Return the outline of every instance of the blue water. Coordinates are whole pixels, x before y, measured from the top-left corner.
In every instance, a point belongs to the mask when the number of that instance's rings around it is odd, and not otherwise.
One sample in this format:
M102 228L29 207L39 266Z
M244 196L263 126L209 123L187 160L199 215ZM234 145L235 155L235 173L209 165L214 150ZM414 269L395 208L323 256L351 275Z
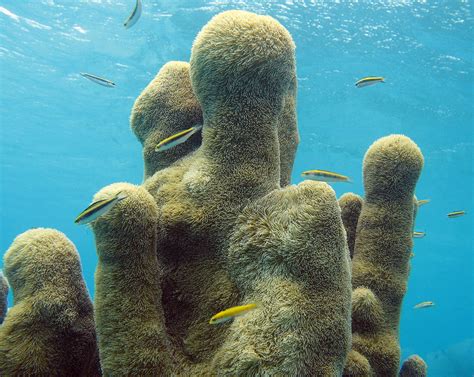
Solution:
M0 160L1 254L5 252L16 235L32 227L53 227L65 233L75 244L80 252L86 284L93 296L93 274L97 262L92 232L88 228L74 225L72 220L90 201L94 193L111 182L124 181L140 184L143 174L141 147L129 128L129 114L135 99L164 63L171 60L189 60L193 39L205 23L219 11L239 8L273 16L289 30L297 44L298 94L298 114L301 139L292 180L297 183L303 170L319 168L347 174L354 180L354 185L334 184L338 195L350 190L363 195L361 166L364 153L373 141L386 134L401 133L413 138L425 155L425 166L417 188L418 198L431 198L431 203L421 208L416 223L416 229L426 231L427 237L415 241L411 272L403 310L400 333L403 358L417 352L429 363L429 376L471 376L474 372L473 128L474 80L473 16L470 1L386 1L382 2L258 1L145 0L142 18L127 31L121 26L133 7L135 0L1 0L0 5L0 123L1 127ZM355 80L366 75L383 75L387 83L359 89L354 87ZM83 71L106 77L118 84L112 89L99 86L79 76ZM413 304L427 300L435 301L436 307L414 312ZM448 220L446 213L459 209L468 210L468 216Z

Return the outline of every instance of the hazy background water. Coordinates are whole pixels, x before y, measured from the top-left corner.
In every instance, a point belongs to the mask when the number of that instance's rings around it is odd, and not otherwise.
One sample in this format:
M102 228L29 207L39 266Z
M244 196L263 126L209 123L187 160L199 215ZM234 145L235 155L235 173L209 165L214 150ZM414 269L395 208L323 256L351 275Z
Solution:
M96 254L91 230L73 224L73 220L101 187L119 180L140 184L143 173L141 147L129 128L129 114L135 99L164 63L171 60L189 60L193 39L205 23L216 13L230 9L243 9L274 16L290 31L297 45L298 93L298 114L301 139L292 180L297 183L303 170L314 168L331 170L352 176L354 185L334 184L338 196L349 190L363 195L361 170L363 155L373 141L386 134L401 133L413 138L425 155L425 167L417 188L418 198L431 198L431 203L420 209L416 229L426 231L427 237L415 240L415 254L402 316L401 343L404 357L416 352L428 361L430 376L461 376L474 374L474 274L472 214L456 219L447 219L446 213L458 209L473 210L473 25L472 4L468 1L388 1L378 2L266 1L159 1L143 0L143 14L137 24L127 31L122 26L136 0L1 0L0 5L0 160L1 254L5 252L16 235L32 227L53 227L65 233L76 245L81 255L85 279L92 295ZM353 82L366 75L384 75L387 83L356 90ZM83 71L106 77L118 84L115 89L101 87L79 76ZM437 306L414 312L413 304L431 299Z

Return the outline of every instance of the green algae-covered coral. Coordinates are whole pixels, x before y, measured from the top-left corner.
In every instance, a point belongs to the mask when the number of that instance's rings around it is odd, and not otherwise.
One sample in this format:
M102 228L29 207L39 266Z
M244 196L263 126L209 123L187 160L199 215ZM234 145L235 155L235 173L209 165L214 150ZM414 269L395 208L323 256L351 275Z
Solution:
M12 290L14 301L0 329L0 371L2 376L93 376L100 375L100 371L96 345L92 305L82 278L78 253L72 243L60 232L50 229L33 229L18 236L5 254L4 261L4 271Z
M107 187L95 197L99 199L120 190L129 196L109 214L101 218L94 224L99 260L96 278L96 312L99 346L103 370L107 374L128 374L149 375L177 373L181 375L304 374L320 369L340 375L350 343L350 269L342 222L334 192L325 184L309 183L279 191L280 184L288 183L298 138L295 111L296 78L293 41L287 31L274 19L245 12L233 11L218 15L200 32L193 46L190 69L192 87L203 113L202 145L195 152L183 150L183 157L147 179L142 187L120 184ZM207 322L216 311L253 300L258 302L258 309L229 325L212 327ZM247 339L253 338L253 343L245 345L241 339L242 327L246 328ZM321 295L320 289L334 291L332 298ZM133 122L138 118L132 113L132 129L139 130L141 125ZM299 260L307 260L308 264L302 269ZM272 278L275 287L266 287ZM325 268L328 264L332 266L333 274ZM251 216L256 223L246 221Z
M131 117L131 128L143 146L143 153L145 165L145 178L151 176L157 171L169 166L180 158L194 150L201 144L199 133L185 143L167 151L158 154L154 150L158 142L178 132L202 123L202 114L200 106L192 90L189 74L189 63L181 62L169 62L162 67L155 78L144 90L135 102Z
M427 376L427 366L425 362L417 355L413 355L406 359L403 364L399 376L402 377L423 377Z
M346 233L347 242L351 258L353 257L355 241L356 233L357 226L359 217L363 202L363 200L360 196L353 193L346 193L340 197L339 201L339 205L341 209L341 216L344 226Z
M379 140L368 150L364 162L365 198L349 193L337 200L334 191L326 184L306 181L297 185L289 185L297 144L295 47L289 32L273 18L240 11L228 11L215 16L200 32L193 45L190 63L172 62L165 65L136 101L131 114L131 127L143 146L145 181L139 186L121 182L105 187L94 196L97 201L122 191L127 197L92 224L99 259L95 279L95 322L102 373L109 376L397 376L399 367L398 325L402 298L406 289L414 212L413 192L424 161L417 146L408 138L397 134ZM162 139L197 124L203 124L202 135L163 153L154 152L155 145ZM230 322L214 326L208 323L212 315L233 305L256 303L257 308ZM50 337L40 346L46 349L56 346L74 353L74 345L60 343L68 339L57 326L45 327L48 335L56 335L57 345L49 345ZM70 250L73 245L40 235L42 250ZM74 296L87 308L91 308L85 291ZM58 353L57 365L72 365L64 353ZM28 237L20 249L34 247L36 239ZM96 354L83 352L84 359L94 364ZM40 304L49 308L52 297L42 296ZM90 311L83 311L88 325L80 328L90 329ZM76 285L63 292L76 292ZM76 284L84 284L76 273Z
M401 305L406 289L412 245L412 233L414 209L414 190L423 165L423 157L419 149L409 138L399 135L393 135L379 140L371 146L365 156L363 169L364 177L365 197L358 220L352 265L352 283L354 290L352 296L352 354L346 367L345 376L366 376L367 360L370 367L369 375L384 376L394 376L398 373L400 354L398 335Z

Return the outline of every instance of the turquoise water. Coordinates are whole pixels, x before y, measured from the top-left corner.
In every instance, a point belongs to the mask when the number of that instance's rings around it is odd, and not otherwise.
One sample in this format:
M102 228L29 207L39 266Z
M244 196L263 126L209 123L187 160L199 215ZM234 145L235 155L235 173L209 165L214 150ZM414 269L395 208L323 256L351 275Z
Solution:
M298 94L298 115L301 140L293 175L293 183L301 181L300 172L310 169L327 169L349 175L355 183L333 185L338 195L350 190L363 195L361 166L364 153L373 141L387 134L402 133L413 139L421 148L425 157L425 166L417 188L418 198L432 200L420 209L415 228L426 232L426 237L415 241L411 272L403 310L400 333L403 358L416 352L428 362L430 376L471 376L474 372L474 297L473 214L473 56L473 16L470 1L448 1L323 2L315 1L143 1L143 15L136 25L126 31L122 24L133 8L134 0L11 0L0 2L0 119L1 123L0 160L1 254L5 252L16 235L32 227L53 227L65 233L76 245L80 253L87 286L93 295L93 274L97 262L92 232L88 228L74 225L73 219L90 201L93 194L108 183L124 181L140 184L143 173L141 147L129 128L128 119L135 99L164 63L171 60L189 60L193 39L205 23L217 12L239 8L273 16L289 30L297 44ZM356 80L367 75L383 75L387 83L359 89L353 87ZM108 78L117 84L115 88L101 87L81 77L78 72L87 72ZM414 312L413 305L427 300L435 301L436 307ZM467 210L467 216L448 220L446 213L459 209Z

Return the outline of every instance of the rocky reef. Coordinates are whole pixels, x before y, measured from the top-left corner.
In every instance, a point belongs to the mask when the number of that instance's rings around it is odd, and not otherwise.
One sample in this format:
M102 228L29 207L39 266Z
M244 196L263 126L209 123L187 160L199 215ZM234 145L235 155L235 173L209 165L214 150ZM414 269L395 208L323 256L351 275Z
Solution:
M419 148L406 136L393 135L380 139L369 148L363 163L365 197L347 194L338 201L332 188L326 183L308 181L289 186L295 153L299 140L296 116L296 78L295 45L288 31L273 18L240 11L228 11L215 16L198 35L193 45L190 63L172 62L165 65L134 103L130 126L143 146L145 178L141 186L118 182L102 189L94 196L94 202L120 192L128 196L92 224L99 259L95 277L94 326L91 304L82 280L78 257L73 245L61 233L46 229L32 230L18 237L5 256L5 274L14 293L14 304L0 330L0 370L3 375L98 375L98 350L102 375L115 376L397 376L400 368L399 323L401 306L408 278L414 216L414 190L424 162ZM203 124L202 135L196 134L184 144L158 154L153 148L161 139L198 124ZM208 324L211 315L228 307L255 302L258 308L225 324L214 326ZM427 368L414 368L405 363L401 375L423 376ZM39 356L31 359L28 346L34 346ZM407 368L416 369L418 374L406 374Z

